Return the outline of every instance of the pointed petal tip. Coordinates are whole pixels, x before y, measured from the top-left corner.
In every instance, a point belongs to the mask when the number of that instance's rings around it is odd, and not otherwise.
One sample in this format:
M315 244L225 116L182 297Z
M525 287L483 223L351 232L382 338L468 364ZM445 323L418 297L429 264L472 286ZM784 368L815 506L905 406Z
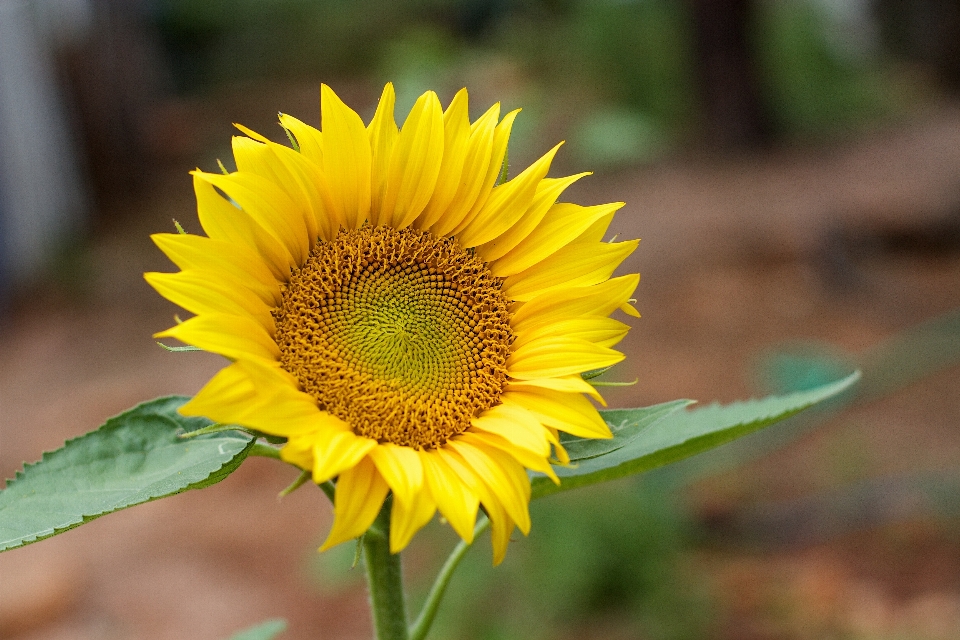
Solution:
M337 540L333 538L329 537L324 541L324 543L316 550L320 553L324 552L337 545L345 540Z
M259 142L265 143L269 140L264 136L243 125L235 122L231 124L246 136Z
M391 82L386 82L384 86L380 97L378 102L383 102L385 99L395 101L396 94L394 84Z
M625 303L619 307L621 311L628 315L632 317L639 318L642 316L631 303Z

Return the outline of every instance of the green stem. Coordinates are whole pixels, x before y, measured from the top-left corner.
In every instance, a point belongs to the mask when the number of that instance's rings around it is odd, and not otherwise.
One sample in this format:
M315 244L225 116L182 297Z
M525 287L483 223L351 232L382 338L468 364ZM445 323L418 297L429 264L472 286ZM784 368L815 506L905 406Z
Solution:
M280 460L280 450L277 448L270 445L259 442L255 442L251 448L248 455L252 457L265 457Z
M289 495L310 480L311 476L311 472L305 470L300 473L296 480L278 494L278 499L281 499Z
M446 589L453 574L460 562L472 545L461 540L454 549L439 572L424 603L423 607L416 621L410 631L409 640L423 640L429 631L433 622ZM489 519L481 514L481 519L476 525L474 531L474 540L490 525Z
M400 554L391 554L389 548L390 503L388 499L374 523L363 537L362 541L364 561L366 569L376 640L408 640L408 636Z
M335 489L334 485L331 481L327 481L319 485L318 485L328 498L332 504L334 503L335 497Z

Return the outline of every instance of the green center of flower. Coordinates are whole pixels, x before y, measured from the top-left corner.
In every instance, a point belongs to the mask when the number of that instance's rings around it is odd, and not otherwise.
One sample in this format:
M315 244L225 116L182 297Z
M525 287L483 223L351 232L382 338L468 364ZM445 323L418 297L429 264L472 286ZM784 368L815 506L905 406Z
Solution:
M494 277L483 262L449 238L438 238L427 232L367 226L357 230L341 230L332 242L319 242L303 265L293 273L275 313L281 366L297 377L304 391L315 397L321 407L346 421L356 434L391 443L423 449L437 447L469 427L471 418L497 404L506 381L506 361L513 338L501 279Z

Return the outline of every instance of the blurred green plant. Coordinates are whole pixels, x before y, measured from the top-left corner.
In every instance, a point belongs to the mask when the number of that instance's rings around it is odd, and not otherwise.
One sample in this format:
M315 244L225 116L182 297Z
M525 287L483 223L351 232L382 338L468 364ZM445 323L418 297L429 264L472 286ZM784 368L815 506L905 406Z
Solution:
M553 124L572 133L577 160L599 166L650 162L697 133L703 105L698 86L691 19L687 4L678 0L540 0L534 1L346 0L160 0L155 16L180 91L192 92L249 78L298 80L348 76L394 80L398 88L398 106L404 108L426 87L456 89L468 78L500 83L496 75L477 73L477 66L508 59L517 69L526 94L544 92L552 97L534 125ZM753 47L767 109L780 134L817 139L901 112L905 104L877 47L852 47L822 2L756 2Z
M471 554L464 562L436 625L436 636L480 640L533 640L581 636L598 629L598 620L614 624L620 636L678 640L702 638L711 617L707 595L688 569L686 552L695 542L696 531L687 515L675 500L665 499L657 481L645 477L596 487L532 503L531 515L541 535L534 545L519 541L499 570L492 571L487 553ZM435 526L425 544L444 545L450 534Z
M380 0L270 0L160 0L155 11L157 25L173 64L178 87L184 91L194 91L213 85L250 78L284 79L366 73L372 67L381 51L379 47L391 34L413 23L412 2Z
M754 30L758 63L761 67L766 98L771 115L782 134L794 137L819 138L833 135L899 112L904 107L876 51L854 45L851 38L837 32L840 25L825 11L824 2L758 2L757 26Z
M237 633L231 636L230 640L271 640L287 629L286 621L279 619L273 619L265 622Z

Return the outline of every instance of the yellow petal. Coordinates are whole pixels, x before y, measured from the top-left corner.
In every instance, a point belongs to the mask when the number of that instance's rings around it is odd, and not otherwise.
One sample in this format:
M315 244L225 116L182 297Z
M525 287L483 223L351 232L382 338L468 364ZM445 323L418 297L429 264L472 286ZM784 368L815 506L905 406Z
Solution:
M445 446L440 448L435 451L454 471L478 496L491 522L492 530L491 538L493 549L494 565L501 563L504 558L507 546L515 524L506 511L500 499L483 480L478 477L478 473L449 443Z
M416 494L423 488L423 469L422 464L414 449L389 443L383 443L370 453L370 457L376 465L380 473L393 491L396 498L408 504L412 503Z
M277 280L286 281L289 276L291 256L279 241L267 233L245 212L219 194L211 183L205 178L206 174L198 170L193 172L194 188L198 205L198 215L202 227L210 238L222 241L243 247L258 255Z
M300 189L305 195L314 219L312 227L311 246L317 238L329 241L335 236L341 225L340 220L337 218L328 182L320 167L302 155L284 146L271 143L271 147L277 155L278 160L284 164L293 179L290 183L296 182Z
M384 224L397 228L406 228L421 213L433 194L442 163L444 139L442 109L438 98L434 92L430 91L420 96L403 125L393 151L382 205L377 218L379 224Z
M175 273L144 273L145 280L165 298L191 312L196 314L211 313L223 313L233 315L248 316L257 321L272 337L275 331L274 322L270 307L251 290L236 282L226 283L194 269Z
M323 166L322 138L321 132L315 128L306 124L294 117L286 114L280 113L279 118L281 126L293 135L296 140L300 150L299 152L318 166Z
M542 388L569 393L585 393L605 407L606 403L596 388L583 379L579 374L564 377L542 378L527 380L515 380L508 383L506 390L522 390L532 388Z
M483 207L472 220L459 234L459 243L465 247L473 247L492 241L518 222L532 202L541 181L547 174L553 159L562 142L554 147L533 164L511 180L494 188Z
M373 462L368 457L363 459L354 467L345 471L341 474L337 483L334 504L334 523L327 539L319 549L323 551L342 542L358 537L367 530L376 518L389 490L387 483L382 478Z
M608 427L590 401L578 393L568 393L542 388L516 388L518 389L505 392L501 397L504 404L522 407L534 414L538 420L544 424L579 437L588 438L611 438L612 435Z
M548 257L561 248L569 244L586 231L597 221L612 217L616 211L622 207L624 203L616 203L587 207L565 203L559 203L550 208L541 224L511 251L491 265L491 270L497 277L505 277L525 270Z
M151 238L173 263L184 270L194 270L209 274L209 277L218 279L228 286L246 286L268 305L275 306L280 302L280 292L279 283L259 256L242 245L237 245L224 241L191 234L152 234Z
M555 457L561 465L566 466L570 464L570 456L563 446L559 442L559 434L557 430L550 428L551 432L554 436L553 444Z
M311 470L314 464L313 445L312 440L305 438L289 438L280 451L280 458L285 462L304 470Z
M503 169L509 138L514 121L520 110L518 109L507 114L504 118L494 129L489 164L485 167L477 167L484 177L477 196L472 206L457 226L452 231L452 235L458 235L474 220L486 204Z
M387 83L384 88L374 116L367 130L369 134L372 157L372 172L371 185L372 191L371 210L375 212L381 211L383 198L389 172L390 162L394 147L399 134L399 130L394 119L395 103L395 93L392 83Z
M343 422L326 412L318 409L315 399L298 389L298 384L295 378L280 367L278 363L266 360L246 358L235 364L244 371L257 390L257 397L248 407L247 414L241 423L266 433L294 437L315 432L321 429L345 429Z
M446 446L457 452L497 498L510 517L524 533L529 532L530 524L528 506L530 491L530 483L525 471L517 461L495 448L466 443L458 439L451 439Z
M470 220L481 210L497 181L503 172L504 166L507 161L507 150L513 125L521 110L516 109L508 113L504 117L496 126L494 132L492 153L485 180L477 200L468 216Z
M433 195L423 212L415 222L417 229L428 229L448 211L461 186L461 180L470 140L470 125L468 109L468 95L466 89L461 89L455 96L443 115L444 133L443 158Z
M613 219L615 210L609 212L608 215L600 217L595 220L582 232L572 241L575 243L586 243L603 242L606 237L608 229Z
M543 178L537 187L536 193L531 203L519 221L509 229L498 237L477 249L486 262L491 263L505 255L528 236L540 223L565 189L580 178L591 174L587 172L557 179Z
M287 194L274 183L253 173L236 172L229 175L205 173L199 173L200 177L223 191L268 234L278 241L285 251L284 257L288 260L290 267L297 267L302 264L309 252L309 244L303 209L298 208Z
M311 248L319 236L327 240L332 239L332 233L339 225L330 211L333 207L326 179L317 164L290 148L264 139L264 144L259 144L243 138L234 138L234 153L239 170L254 173L277 184L295 203L305 223L309 242ZM250 134L249 130L235 125Z
M570 375L613 365L623 360L625 355L614 350L596 345L590 342L575 338L550 336L529 342L512 353L506 363L509 376L522 380Z
M538 296L515 309L511 324L518 334L535 331L541 327L563 320L589 315L606 316L625 303L633 294L639 282L639 274L631 274L615 278L590 286L559 289Z
M458 437L463 441L469 443L482 444L494 447L508 454L527 469L545 474L558 485L560 481L548 460L549 450L548 444L548 454L538 454L523 448L519 448L502 436L492 433L480 431L468 431Z
M270 366L258 361L245 360L235 363L222 370L192 399L180 408L180 412L186 415L201 415L225 424L235 424L279 435L295 435L315 431L331 416L318 410L313 399L296 390L288 374L275 365Z
M437 505L427 488L423 487L414 497L411 503L406 503L400 500L394 500L391 507L390 548L390 553L399 553L407 546L415 533L430 521L437 509Z
M311 468L313 481L318 484L326 481L355 466L373 450L377 447L377 442L369 438L357 436L348 428L335 430L331 428L316 432L310 439L313 445L313 463Z
M265 143L257 141L245 136L232 136L231 143L234 157L238 172L251 173L275 183L279 181L273 167L273 155Z
M243 133L248 137L259 142L266 143L270 142L268 138L239 123L233 123L233 126L239 130Z
M613 347L628 333L630 326L609 317L597 316L585 316L583 317L567 319L541 325L535 330L517 332L517 336L512 346L514 350L527 343L546 336L564 336L582 339L606 347Z
M246 223L248 216L242 212L240 208L223 197L214 189L213 185L202 178L203 172L198 170L192 173L194 189L197 202L198 216L202 227L207 235L211 238L235 245L248 247L255 250L256 246L251 226Z
M191 318L165 331L154 334L158 338L169 337L231 359L254 357L272 360L279 360L280 350L276 343L263 327L252 318L232 315L210 313Z
M269 434L285 436L295 440L305 434L315 433L336 424L336 418L328 413L320 411L314 403L289 402L285 397L284 402L270 401L270 396L260 393L258 397L258 404L251 407L247 415L241 424Z
M625 301L619 308L625 313L633 317L640 318L641 315L631 303Z
M244 359L238 363L247 373L256 386L266 393L283 395L282 402L294 402L307 404L316 409L316 401L309 395L299 390L299 383L293 375L282 368L278 361L263 359ZM276 398L272 395L271 400Z
M429 451L417 451L423 465L425 483L436 502L439 510L462 539L468 543L473 543L473 534L479 502L478 496L460 479L436 450Z
M485 201L493 182L487 187L487 180L494 152L494 146L500 110L500 106L497 102L475 122L471 125L460 183L453 200L429 230L440 237L449 235L462 224L474 209L479 200Z
M550 447L545 435L545 431L534 415L519 406L510 406L502 404L485 411L479 416L471 420L471 425L475 429L500 436L516 447L522 448L546 458L549 454Z
M178 410L184 416L204 416L216 422L227 424L242 424L251 404L255 402L257 397L257 390L243 368L236 364L231 364L220 371L209 380L201 390Z
M619 264L636 249L637 241L627 241L618 243L602 243L572 244L562 248L549 257L525 271L507 278L504 283L504 292L507 297L519 301L528 301L541 294L561 288L593 285L607 280Z
M491 540L493 549L493 565L497 566L503 562L515 525L508 515L504 514L503 516L492 520Z
M343 220L346 228L358 228L370 218L372 154L366 130L360 117L342 102L329 86L322 84L321 89L321 99L323 158L322 168L328 178L332 199L337 211L338 219Z

